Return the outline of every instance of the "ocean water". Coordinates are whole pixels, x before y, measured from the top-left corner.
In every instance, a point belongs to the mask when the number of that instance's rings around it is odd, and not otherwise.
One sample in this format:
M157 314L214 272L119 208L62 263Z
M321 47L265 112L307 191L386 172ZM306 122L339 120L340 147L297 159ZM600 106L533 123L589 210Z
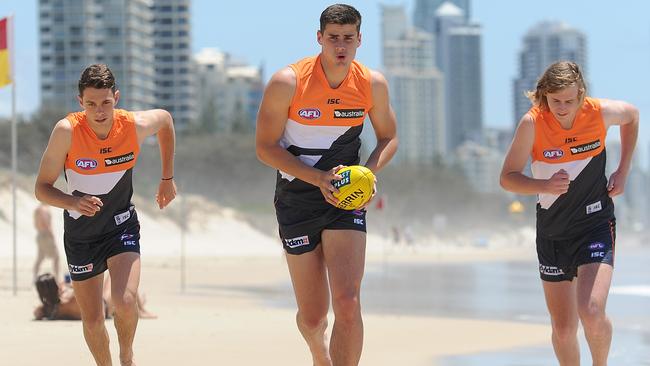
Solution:
M526 322L538 324L550 324L537 269L537 263L532 261L498 262L405 265L385 263L369 267L364 283L363 294L364 312L469 318ZM610 366L625 366L650 365L650 248L638 248L619 250L607 309L614 326L613 338L609 361ZM539 347L510 349L498 352L487 352L463 356L449 357L437 363L443 366L543 366L557 364L549 338L548 344ZM581 335L581 364L590 366L591 360L585 338Z
M389 260L381 262L372 262L367 265L362 288L363 313L445 317L511 321L550 325L536 261L492 261L457 263L399 263ZM613 339L609 366L650 366L650 246L637 248L618 248L614 276L607 309L614 326ZM527 348L517 348L496 352L485 352L436 360L436 364L446 366L536 366L557 365L549 338L548 344ZM241 286L218 289L243 293L255 297L272 306L295 308L293 291L287 274L287 280L270 287ZM590 365L591 361L584 337L580 332L582 365Z

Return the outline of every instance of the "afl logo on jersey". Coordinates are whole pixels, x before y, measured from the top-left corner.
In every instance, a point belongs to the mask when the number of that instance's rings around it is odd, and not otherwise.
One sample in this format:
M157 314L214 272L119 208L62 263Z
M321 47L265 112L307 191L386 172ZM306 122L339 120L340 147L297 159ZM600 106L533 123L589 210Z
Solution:
M564 154L562 149L556 148L554 149L549 149L544 151L543 154L546 159L558 159L562 157L563 157Z
M317 119L321 116L321 113L319 109L315 108L307 108L299 110L298 115L303 118L306 119L310 120Z
M85 170L91 170L96 168L98 164L96 160L92 159L84 158L80 158L82 159L77 159L75 163L78 168Z

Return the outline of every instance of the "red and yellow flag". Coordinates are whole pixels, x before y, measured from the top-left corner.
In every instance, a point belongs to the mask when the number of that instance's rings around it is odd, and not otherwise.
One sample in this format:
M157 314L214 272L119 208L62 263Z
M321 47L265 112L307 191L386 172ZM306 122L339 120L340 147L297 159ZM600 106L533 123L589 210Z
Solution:
M9 43L9 39L8 32L10 28L9 18L0 19L0 88L12 82L11 77L11 68Z

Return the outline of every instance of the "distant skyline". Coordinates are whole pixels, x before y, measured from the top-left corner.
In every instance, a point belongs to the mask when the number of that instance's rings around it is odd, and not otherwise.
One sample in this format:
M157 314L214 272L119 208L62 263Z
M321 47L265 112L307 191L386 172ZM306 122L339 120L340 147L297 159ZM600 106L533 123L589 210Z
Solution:
M521 49L523 36L535 24L544 20L560 20L587 34L589 95L626 100L638 106L641 111L641 136L645 146L649 140L650 128L645 127L643 120L650 111L650 94L646 89L650 82L650 25L647 20L650 9L650 2L631 0L608 1L602 0L548 0L544 2L513 0L473 0L471 6L472 20L481 24L483 29L483 68L484 120L487 127L511 127L515 117L512 112L512 81L517 73L517 53ZM271 2L217 2L209 0L192 0L192 46L194 53L205 47L215 47L253 65L264 65L266 79L278 69L301 58L320 52L315 38L320 13L331 1L302 1L279 0ZM15 13L18 96L18 113L31 114L40 103L39 86L37 0L0 1L0 17ZM362 43L356 58L370 67L381 70L380 51L380 4L405 5L410 19L413 15L414 0L350 1L363 14ZM10 113L10 87L0 89L0 116L7 117ZM643 146L639 152L645 155L648 150Z

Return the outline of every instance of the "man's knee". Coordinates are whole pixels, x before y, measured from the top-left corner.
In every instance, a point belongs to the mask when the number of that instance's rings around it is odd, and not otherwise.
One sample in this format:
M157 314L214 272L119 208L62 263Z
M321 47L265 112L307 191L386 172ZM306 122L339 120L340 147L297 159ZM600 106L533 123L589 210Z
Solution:
M129 313L137 310L137 294L128 290L123 293L116 296L117 295L112 296L113 305L116 313L120 314L125 313Z
M578 308L579 316L585 329L585 330L592 329L596 329L607 322L607 318L605 312L605 307L602 303L595 301L589 301L584 304L580 304Z
M358 292L350 292L335 297L333 300L333 307L334 311L337 321L349 322L353 322L357 319L360 312L360 300Z
M309 332L312 332L327 326L327 312L301 311L299 311L296 316L296 320L300 328L305 330Z
M103 331L104 327L105 319L103 312L94 312L91 314L86 313L82 317L82 322L84 327L92 333Z
M571 321L554 321L552 326L554 338L555 336L563 345L575 338L577 334L578 326L577 322Z

